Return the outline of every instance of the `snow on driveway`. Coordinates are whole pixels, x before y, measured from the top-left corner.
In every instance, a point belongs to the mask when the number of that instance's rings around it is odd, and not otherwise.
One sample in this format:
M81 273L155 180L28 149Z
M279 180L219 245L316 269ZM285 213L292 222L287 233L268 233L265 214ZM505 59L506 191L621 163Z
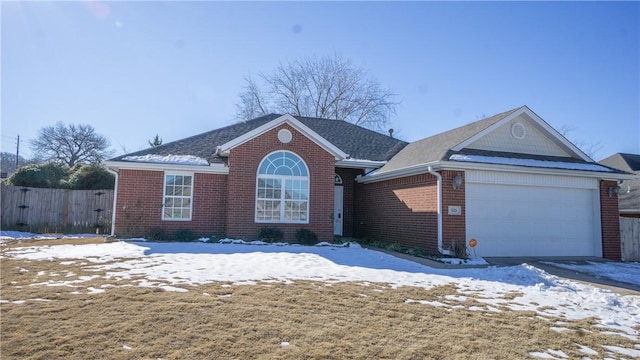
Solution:
M466 296L478 297L489 309L495 309L492 305L501 305L516 310L530 310L546 316L555 316L567 319L599 318L602 326L619 335L638 341L640 336L634 328L640 325L640 296L617 294L607 290L559 278L527 264L517 266L458 269L436 269L353 244L349 247L326 247L231 244L189 243L116 242L100 244L44 246L32 246L7 250L3 256L34 260L59 260L66 265L77 259L91 263L94 268L107 271L107 277L121 279L142 276L146 280L139 285L163 287L168 290L187 291L179 286L203 284L216 281L229 282L240 285L249 285L261 281L290 282L300 280L335 282L386 283L393 287L412 286L426 288L455 283L462 299ZM637 265L616 263L616 270L628 273L626 281L640 281L640 269ZM590 272L612 271L610 267L599 268L599 264L590 264ZM507 300L502 296L514 293L522 294ZM628 349L637 352L640 357L640 350ZM422 299L409 299L416 302Z

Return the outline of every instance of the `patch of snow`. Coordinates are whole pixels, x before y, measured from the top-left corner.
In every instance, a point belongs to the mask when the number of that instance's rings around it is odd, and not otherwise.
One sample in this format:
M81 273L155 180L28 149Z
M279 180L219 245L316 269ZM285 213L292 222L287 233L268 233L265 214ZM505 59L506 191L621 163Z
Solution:
M188 292L188 290L183 288L174 287L172 286L164 285L159 287L163 289L163 290L173 292Z
M136 162L159 163L172 164L191 165L206 166L210 163L205 159L192 155L167 155L163 156L161 155L147 154L149 155L137 156L126 156L121 160L128 161Z
M269 245L269 243L263 241L257 240L254 241L246 242L246 244L251 245L258 245L260 246L265 245Z
M428 305L436 307L449 307L449 305L438 301L415 300L411 299L406 299L405 302L406 304L417 303L425 305Z
M602 347L612 352L620 354L631 357L632 358L640 358L640 350L639 350L624 348L616 346L602 345Z
M97 289L93 287L89 287L87 288L88 294L98 294L103 293L106 291L103 289Z
M447 264L456 265L468 265L472 266L477 265L488 265L489 263L481 257L477 257L473 258L466 259L454 258L441 258L437 260L439 261Z
M540 316L561 318L566 321L592 317L600 319L600 326L637 341L638 334L635 328L640 321L640 296L622 295L603 289L559 278L527 264L517 266L455 269L437 269L352 244L348 247L282 246L270 244L249 247L245 241L232 244L203 243L199 242L187 243L120 242L79 245L33 246L6 250L3 255L30 260L85 259L90 262L89 268L106 271L106 275L96 276L112 279L135 279L138 286L160 287L168 291L188 291L179 285L195 286L213 282L227 282L244 285L269 282L290 283L299 280L321 281L326 283L349 282L368 284L389 284L391 289L402 286L414 286L428 289L438 286L453 284L457 287L460 297L471 296L488 305L498 305L516 311L534 311ZM95 277L83 277L77 280L64 282L49 280L38 285L71 286ZM432 306L452 306L439 302L423 302ZM498 309L489 306L476 308L482 311L494 311ZM408 299L407 303L422 301ZM514 293L519 296L505 298ZM458 300L451 297L446 300Z
M541 160L514 158L496 157L488 156L453 154L448 159L452 161L469 162L509 165L545 168L553 168L574 170L598 171L603 172L612 172L613 170L595 163L577 163Z
M598 277L624 282L631 284L640 285L640 263L603 262L599 263L587 261L586 264L570 264L550 262L542 262L553 266L581 272L586 272Z
M588 347L583 345L577 344L579 348L579 351L588 355L598 355L598 352Z
M555 350L549 349L545 352L529 352L529 355L539 358L546 359L565 359L569 357L565 354L565 353L560 350Z
M120 258L129 257L137 258L143 255L144 249L137 245L122 242L112 243L118 246L104 246L108 243L100 244L70 245L40 246L33 246L13 249L6 253L23 259L34 260L74 259L85 259L91 262L105 262Z

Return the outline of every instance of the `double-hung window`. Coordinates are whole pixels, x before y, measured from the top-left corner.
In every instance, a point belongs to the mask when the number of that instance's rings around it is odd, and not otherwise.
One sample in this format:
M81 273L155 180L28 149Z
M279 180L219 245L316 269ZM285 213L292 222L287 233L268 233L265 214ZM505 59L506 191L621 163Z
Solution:
M166 173L164 181L163 210L163 220L179 220L186 221L191 220L192 216L193 184L193 178L192 174L172 174Z
M255 221L262 223L309 223L309 181L308 168L302 159L294 153L287 151L277 151L266 156L259 165L257 177L256 202Z

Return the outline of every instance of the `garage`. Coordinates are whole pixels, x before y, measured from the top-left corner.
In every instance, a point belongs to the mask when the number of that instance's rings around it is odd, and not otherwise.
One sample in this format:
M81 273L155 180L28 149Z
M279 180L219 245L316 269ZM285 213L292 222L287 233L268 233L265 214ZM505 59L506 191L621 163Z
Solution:
M466 171L466 237L477 239L476 255L481 256L602 256L598 187L598 180L593 178L517 173L478 171Z

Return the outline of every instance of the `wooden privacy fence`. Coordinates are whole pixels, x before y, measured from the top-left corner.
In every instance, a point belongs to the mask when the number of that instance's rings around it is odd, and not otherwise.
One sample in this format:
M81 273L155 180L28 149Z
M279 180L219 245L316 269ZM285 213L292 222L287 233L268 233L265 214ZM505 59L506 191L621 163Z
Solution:
M620 217L621 242L622 248L622 261L640 261L640 218L634 218Z
M38 233L62 232L67 233L78 233L89 232L110 233L114 195L114 190L76 190L37 188L1 185L1 219L0 224L3 230L17 230Z

